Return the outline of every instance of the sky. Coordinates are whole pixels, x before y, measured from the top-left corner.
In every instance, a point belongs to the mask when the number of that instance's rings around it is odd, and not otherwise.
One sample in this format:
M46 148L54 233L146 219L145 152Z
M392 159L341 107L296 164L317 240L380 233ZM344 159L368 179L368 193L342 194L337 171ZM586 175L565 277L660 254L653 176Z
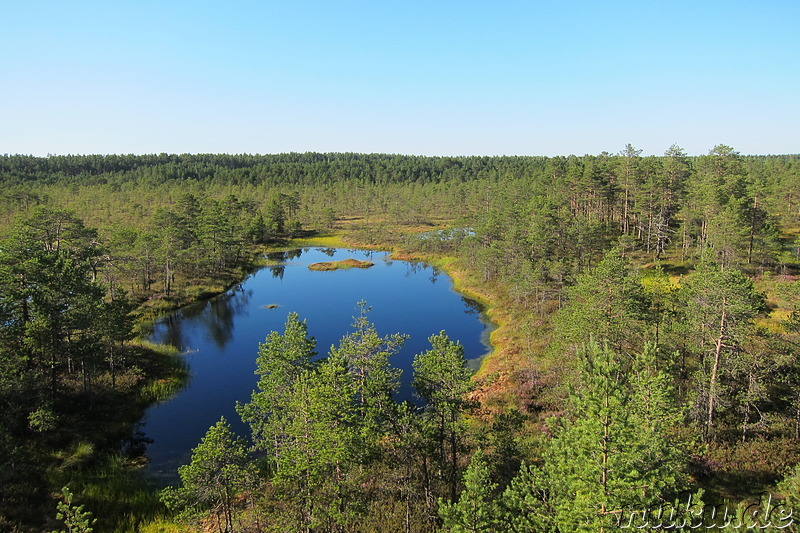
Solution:
M551 155L617 153L630 143L647 155L660 155L675 143L692 155L706 154L716 144L726 144L743 154L800 154L800 0L546 1L463 0L281 1L0 0L4 21L0 35L0 154L46 154L359 152L431 155Z

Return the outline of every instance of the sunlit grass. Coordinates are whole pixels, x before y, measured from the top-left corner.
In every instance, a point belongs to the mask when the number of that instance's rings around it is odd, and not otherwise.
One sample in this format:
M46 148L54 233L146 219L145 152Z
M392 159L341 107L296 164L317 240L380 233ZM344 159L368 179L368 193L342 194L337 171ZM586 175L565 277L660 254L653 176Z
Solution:
M153 352L155 352L166 357L173 357L178 355L182 352L173 346L168 344L158 344L142 338L131 340L131 344Z
M140 531L145 523L162 522L168 514L159 499L157 488L140 474L141 457L127 459L118 451L108 451L108 446L85 440L79 440L67 449L53 455L53 465L47 472L48 485L54 490L67 485L76 496L76 502L85 506L98 520L95 531L124 533ZM132 376L137 390L135 401L127 402L123 408L132 412L118 414L120 421L138 418L148 405L170 398L186 384L188 376L187 364L181 352L171 345L156 344L144 339L135 339L127 345L129 365L124 376L120 375L118 383L125 377ZM163 528L150 531L184 531L174 526L168 527Z
M790 317L800 300L800 290L797 281L791 276L776 275L766 272L754 279L755 289L764 294L769 311L767 316L760 318L756 321L757 325L772 333L782 334L786 333L785 323Z
M334 233L329 234L324 234L307 237L302 237L294 238L289 241L289 245L294 247L315 246L335 248L345 248L352 245L345 241L342 234Z
M177 524L164 517L160 517L147 524L141 525L138 530L139 533L185 533L192 530L186 525Z
M164 516L166 511L154 486L141 476L137 468L126 462L120 454L113 453L95 457L93 447L80 446L73 455L65 460L61 467L52 473L51 486L68 486L75 495L76 502L84 506L97 520L94 530L112 533L133 533L139 531L142 524Z
M178 349L171 345L153 343L145 339L137 339L134 344L157 355L158 375L144 384L140 393L141 401L147 403L158 403L169 398L186 386L189 373L186 361L182 354Z

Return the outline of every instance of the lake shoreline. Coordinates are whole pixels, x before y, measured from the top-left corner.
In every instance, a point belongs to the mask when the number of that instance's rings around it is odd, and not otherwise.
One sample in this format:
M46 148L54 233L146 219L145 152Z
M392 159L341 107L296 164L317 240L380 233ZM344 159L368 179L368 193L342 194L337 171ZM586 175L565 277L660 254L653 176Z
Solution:
M491 398L493 404L508 404L509 390L514 387L508 381L525 363L518 355L520 351L513 340L517 333L513 327L513 321L507 312L502 311L497 292L474 280L468 271L459 265L456 257L449 254L412 251L395 243L371 244L357 242L348 230L338 230L330 232L294 238L271 246L260 246L251 252L253 259L242 267L242 275L225 284L202 292L199 296L179 299L154 311L153 307L137 308L134 313L138 313L137 330L143 334L159 320L188 306L208 301L227 292L243 282L255 272L270 265L265 254L307 247L344 248L371 251L387 251L392 260L427 264L442 271L450 277L455 293L479 303L481 315L486 318L488 331L486 342L487 352L481 359L475 373L475 379L495 381L490 390L482 392L479 399L483 401Z

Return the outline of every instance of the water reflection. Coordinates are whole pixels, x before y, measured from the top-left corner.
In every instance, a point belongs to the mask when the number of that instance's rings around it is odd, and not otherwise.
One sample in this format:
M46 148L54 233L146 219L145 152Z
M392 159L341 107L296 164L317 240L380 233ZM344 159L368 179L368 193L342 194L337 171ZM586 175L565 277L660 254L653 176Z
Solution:
M406 272L405 276L410 277L424 271L428 269L428 265L420 262L406 262Z
M234 315L243 313L246 309L247 297L245 292L241 290L226 294L214 299L209 302L208 312L203 314L201 318L201 322L204 326L209 336L218 348L224 348L227 343L232 339L235 325Z
M123 441L122 448L122 453L127 457L132 458L141 457L146 453L148 445L154 443L153 439L147 437L143 431L141 430L142 424L140 423L136 425L130 437Z
M265 256L269 261L282 262L290 261L298 259L302 256L304 250L300 248L296 249L293 249L281 251L266 252Z
M271 273L273 278L280 279L282 280L284 276L285 272L285 266L283 265L277 265L275 266L270 266L269 269Z
M479 315L483 310L481 306L477 301L461 296L461 299L465 306L464 312L468 314L472 314Z
M205 333L206 337L212 340L217 348L222 349L230 342L233 337L237 317L247 316L250 298L252 291L243 289L241 285L237 288L207 301L188 306L181 311L168 316L160 322L153 335L156 342L171 345L182 351L192 350L193 348L184 327L184 323L191 323L195 328L198 324Z
M184 336L182 327L183 317L178 314L171 314L162 321L163 336L156 341L161 344L168 344L175 347L179 350L184 351L188 349L187 341Z

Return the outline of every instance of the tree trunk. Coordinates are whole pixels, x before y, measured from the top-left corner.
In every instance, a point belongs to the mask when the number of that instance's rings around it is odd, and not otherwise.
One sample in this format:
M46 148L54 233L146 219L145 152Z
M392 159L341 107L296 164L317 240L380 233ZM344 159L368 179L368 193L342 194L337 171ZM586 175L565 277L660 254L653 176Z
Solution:
M110 369L112 381L112 390L116 390L116 370L115 365L114 346L112 342L111 344L109 358Z
M795 441L800 441L800 393L799 391L796 399L795 422L795 436L794 434Z
M451 455L451 470L450 474L451 494L451 501L455 502L457 493L457 441L456 428L457 414L454 412L451 416L451 423L452 423L450 439L452 457Z
M754 204L751 210L751 224L749 237L748 250L748 264L752 263L752 254L754 246L755 225L756 221L756 210L758 207L758 199L757 195L754 199Z
M727 314L726 303L726 299L723 299L722 306L722 312L720 324L719 335L715 343L715 350L714 361L708 389L708 410L706 426L703 433L703 438L704 442L708 442L711 435L715 410L715 398L717 386L718 376L725 332Z

